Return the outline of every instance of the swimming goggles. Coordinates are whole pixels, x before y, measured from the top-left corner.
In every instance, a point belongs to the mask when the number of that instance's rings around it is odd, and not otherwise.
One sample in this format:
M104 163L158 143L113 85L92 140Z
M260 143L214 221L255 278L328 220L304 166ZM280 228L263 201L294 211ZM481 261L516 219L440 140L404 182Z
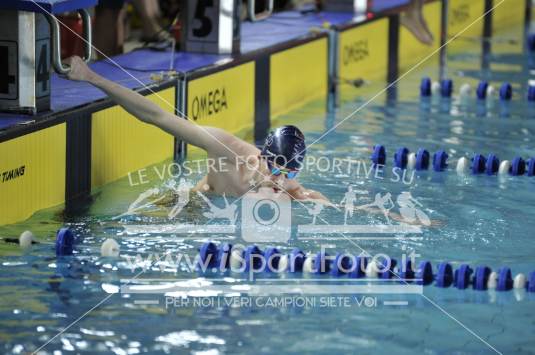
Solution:
M272 166L272 165L268 160L268 165L271 170L272 175L276 176L280 176L282 173L288 179L294 179L297 175L299 171L295 170L289 170Z

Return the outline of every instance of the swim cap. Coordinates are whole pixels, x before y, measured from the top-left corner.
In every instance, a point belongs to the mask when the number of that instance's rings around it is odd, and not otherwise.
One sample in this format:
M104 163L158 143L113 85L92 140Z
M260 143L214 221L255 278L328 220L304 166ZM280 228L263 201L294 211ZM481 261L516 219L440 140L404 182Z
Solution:
M306 148L304 134L296 127L291 125L287 125L278 128L267 136L265 143L262 149L261 155L267 158L271 162L273 162L282 167L293 170L298 170L301 168L306 152Z

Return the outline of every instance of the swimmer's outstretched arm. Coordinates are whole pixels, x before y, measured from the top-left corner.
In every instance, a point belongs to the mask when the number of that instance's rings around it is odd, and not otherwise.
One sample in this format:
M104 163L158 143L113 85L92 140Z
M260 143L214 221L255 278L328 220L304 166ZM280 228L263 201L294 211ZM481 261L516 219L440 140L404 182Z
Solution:
M115 102L131 114L143 122L154 125L169 133L183 141L201 148L207 151L209 155L228 158L234 160L237 155L248 155L255 151L255 147L243 141L219 128L200 126L164 110L142 95L105 78L92 71L80 57L75 56L66 60L71 69L67 76L71 80L87 82L102 90Z
M317 191L305 188L299 184L299 187L286 191L295 199L304 202L320 203L326 206L331 207L337 209L339 208L335 205L326 197L321 193Z

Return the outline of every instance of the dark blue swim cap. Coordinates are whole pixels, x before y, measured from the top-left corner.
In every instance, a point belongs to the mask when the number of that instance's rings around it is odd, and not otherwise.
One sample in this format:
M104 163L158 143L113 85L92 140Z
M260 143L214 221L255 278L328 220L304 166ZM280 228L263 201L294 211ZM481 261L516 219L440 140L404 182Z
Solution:
M291 125L287 125L278 128L267 136L266 140L261 152L261 155L267 158L271 162L273 162L282 167L292 170L300 170L306 153L306 148L304 134L296 127Z

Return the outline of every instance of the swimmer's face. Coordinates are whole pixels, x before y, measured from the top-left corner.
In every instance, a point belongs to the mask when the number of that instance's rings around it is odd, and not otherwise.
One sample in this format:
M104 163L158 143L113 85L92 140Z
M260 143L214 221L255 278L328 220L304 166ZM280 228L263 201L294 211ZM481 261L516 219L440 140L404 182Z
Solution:
M268 167L270 170L269 174L270 180L272 184L277 186L282 189L288 189L291 185L295 183L296 179L296 171L292 171L285 168L273 162L268 162Z

